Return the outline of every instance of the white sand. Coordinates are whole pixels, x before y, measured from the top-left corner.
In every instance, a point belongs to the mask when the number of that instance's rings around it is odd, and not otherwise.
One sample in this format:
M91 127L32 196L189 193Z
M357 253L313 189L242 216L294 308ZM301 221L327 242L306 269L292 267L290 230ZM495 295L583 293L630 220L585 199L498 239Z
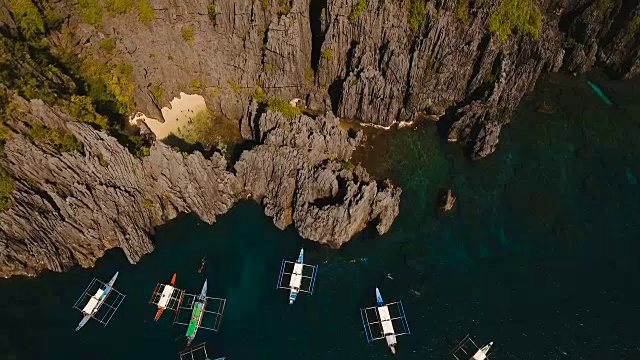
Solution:
M204 99L201 95L193 94L186 94L181 92L179 96L171 101L170 107L165 107L161 109L164 122L148 117L141 113L138 113L129 121L133 124L137 124L141 120L145 122L154 133L158 139L163 139L167 137L171 134L177 134L179 128L185 125L199 112L206 110L206 104Z

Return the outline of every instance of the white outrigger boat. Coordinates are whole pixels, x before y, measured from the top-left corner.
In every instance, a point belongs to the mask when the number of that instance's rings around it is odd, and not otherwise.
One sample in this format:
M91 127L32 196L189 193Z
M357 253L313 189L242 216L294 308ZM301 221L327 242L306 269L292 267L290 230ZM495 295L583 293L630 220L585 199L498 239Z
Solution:
M225 360L225 357L213 359L209 358L206 349L205 342L200 344L196 345L187 348L179 353L180 360Z
M376 294L377 306L361 309L361 315L366 337L368 342L385 338L387 344L394 355L396 351L395 347L397 344L397 336L410 334L410 330L406 318L403 306L401 301L394 302L385 304L378 288L376 288Z
M297 261L293 262L283 259L277 286L278 289L290 289L289 304L293 304L295 301L299 292L306 292L313 295L313 293L318 267L316 264L315 266L304 264L304 249L301 249ZM292 272L286 272L290 267Z
M200 328L209 330L218 331L220 326L222 316L227 299L208 297L206 296L207 290L207 282L206 280L199 295L187 294L183 294L183 299L178 305L174 324L178 324L187 326L187 330L186 334L187 340L187 348L196 337L197 332ZM215 315L213 326L203 326L203 321L206 314L211 314ZM187 313L191 315L188 321L179 319L181 314ZM216 309L215 311L206 309Z
M84 316L74 331L77 331L81 328L92 318L106 326L120 305L125 296L113 288L119 272L116 272L109 282L105 284L101 281L94 278L76 302L73 307L81 311ZM106 309L100 316L99 309ZM108 298L113 301L106 303Z
M157 321L166 309L176 311L180 304L184 295L185 291L175 287L176 276L175 272L169 284L164 284L158 283L150 299L149 303L156 305L158 309L153 321Z
M469 335L466 335L451 352L451 353L456 360L484 360L488 358L488 354L493 344L493 340L486 345L481 348L477 346L475 342L471 339Z

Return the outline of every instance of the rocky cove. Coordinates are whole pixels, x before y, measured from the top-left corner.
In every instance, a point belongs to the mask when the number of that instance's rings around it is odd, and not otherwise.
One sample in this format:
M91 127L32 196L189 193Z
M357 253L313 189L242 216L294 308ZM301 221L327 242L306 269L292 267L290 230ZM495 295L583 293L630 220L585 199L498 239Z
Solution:
M108 249L121 246L130 262L153 250L152 229L183 212L193 212L209 223L242 198L251 197L260 202L279 229L293 224L302 237L338 247L373 220L379 234L387 231L398 212L401 191L390 183L373 181L363 168L348 163L354 148L361 142L363 136L340 129L336 116L389 127L395 121L414 121L426 115L440 117L439 128L448 141L462 143L469 156L477 160L494 152L502 126L509 122L514 109L544 71L583 71L599 65L616 77L631 78L640 72L637 1L417 1L279 1L141 1L119 8L97 1L28 1L39 12L58 11L56 26L43 24L39 43L25 31L28 12L19 12L15 1L1 0L0 4L2 37L8 41L28 40L23 57L3 52L3 69L9 67L51 91L51 100L28 91L33 85L3 78L3 90L9 94L2 121L8 132L0 164L13 183L9 199L13 205L0 214L0 275L30 274L46 269L61 271L75 264L90 266ZM220 154L182 154L155 140L143 126L144 150L135 155L116 138L90 124L100 117L139 111L161 119L161 108L182 91L201 93L212 110L239 121L238 126L250 146L231 167ZM290 119L251 99L263 90L269 98L302 98L315 117L300 116ZM80 112L55 106L56 98L66 100L76 94L90 98L95 109L88 107ZM44 60L32 54L45 47ZM58 66L38 68L32 61ZM103 86L107 100L96 90ZM77 58L83 66L73 66Z

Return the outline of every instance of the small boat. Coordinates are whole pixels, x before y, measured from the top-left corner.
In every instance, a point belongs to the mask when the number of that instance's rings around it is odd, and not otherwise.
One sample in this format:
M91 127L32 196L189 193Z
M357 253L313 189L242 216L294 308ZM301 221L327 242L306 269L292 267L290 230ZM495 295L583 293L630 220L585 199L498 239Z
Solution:
M385 304L378 288L376 288L376 306L363 309L361 309L361 315L366 337L368 342L381 339L385 339L392 353L396 354L397 336L410 334L409 328L401 301Z
M75 330L76 332L85 325L96 313L103 304L109 294L110 293L119 273L120 272L116 272L109 282L104 286L99 286L95 293L90 297L88 302L81 310L84 315L83 319L79 323Z
M206 305L207 297L206 295L207 291L207 281L206 279L200 294L196 299L195 303L194 303L190 321L187 329L186 336L188 340L187 343L187 347L191 344L197 333L197 331L200 326Z
M310 265L304 264L304 249L301 249L297 261L295 262L288 261L283 259L277 287L278 288L290 289L289 300L289 305L293 304L297 298L298 294L301 292L313 293L316 277L318 267ZM285 271L285 267L290 268L292 265L291 273ZM285 279L285 275L290 276L288 284Z
M206 279L200 293L195 295L193 294L182 293L176 309L176 315L174 319L174 324L182 325L187 327L186 333L187 343L187 349L189 347L196 336L199 329L219 331L222 317L226 303L226 299L222 298L207 297L207 289L208 283ZM203 319L207 316L207 326L203 326Z
M201 265L198 271L198 273L201 273L203 271L205 264L205 257L203 257L201 261Z
M167 306L167 304L170 300L173 292L175 288L174 288L176 280L176 273L174 273L169 285L165 285L161 294L160 293L160 298L158 302L158 309L154 318L154 322L158 320Z
M489 343L481 348L476 345L469 335L466 335L451 352L455 360L484 360L488 358L488 354L493 344L493 341Z
M300 286L302 281L303 263L304 259L304 250L303 247L300 251L299 256L294 266L291 282L291 286L289 298L289 303L290 305L294 303L298 294L300 290Z

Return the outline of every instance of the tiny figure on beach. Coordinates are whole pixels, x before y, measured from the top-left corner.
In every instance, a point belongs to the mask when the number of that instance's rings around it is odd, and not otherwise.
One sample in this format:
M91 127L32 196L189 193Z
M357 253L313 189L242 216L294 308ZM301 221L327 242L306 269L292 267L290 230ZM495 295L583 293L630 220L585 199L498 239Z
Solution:
M198 271L198 273L201 273L204 268L205 264L205 257L203 257L201 261L201 265Z

